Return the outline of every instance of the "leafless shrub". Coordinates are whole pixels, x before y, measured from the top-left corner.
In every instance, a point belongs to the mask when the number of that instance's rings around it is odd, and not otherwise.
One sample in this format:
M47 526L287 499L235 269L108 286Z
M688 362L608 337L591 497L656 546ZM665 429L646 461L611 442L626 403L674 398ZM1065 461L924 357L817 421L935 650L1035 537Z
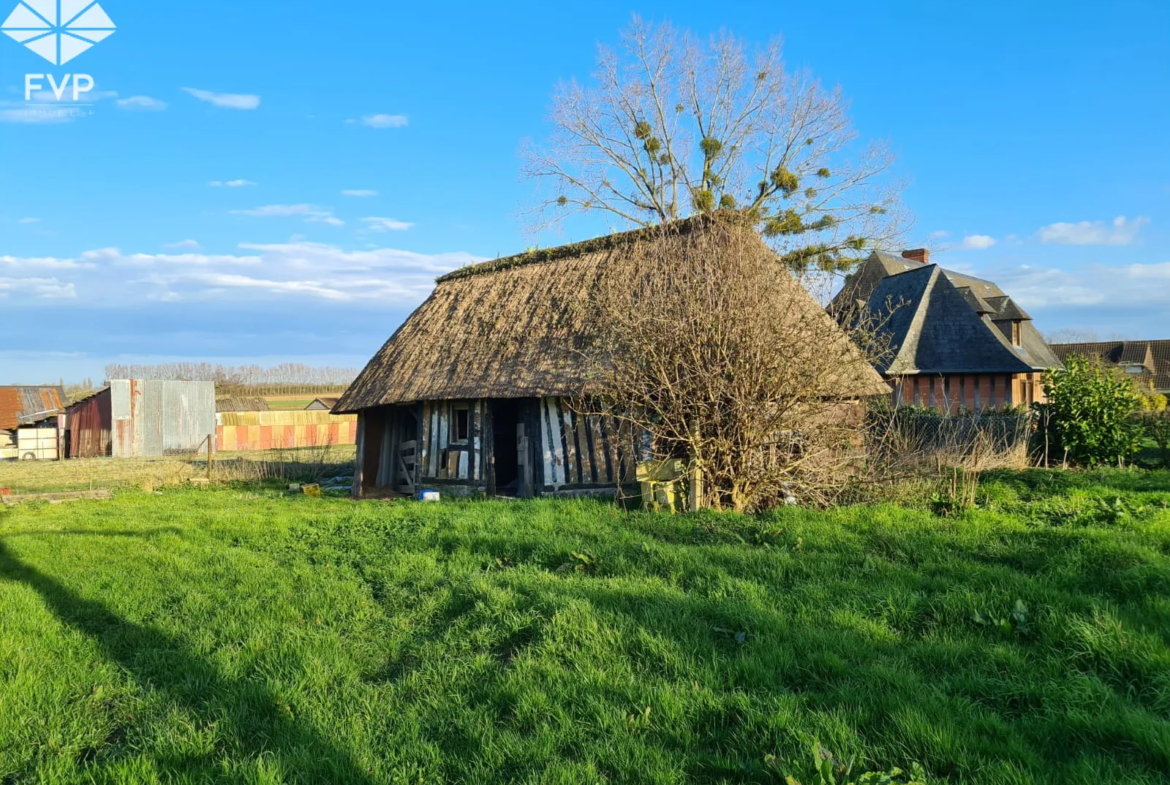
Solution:
M863 409L857 398L887 390L859 345L872 346L870 338L854 342L793 279L782 262L736 214L720 214L697 223L670 224L650 230L633 247L615 256L582 306L586 328L581 349L593 370L589 395L577 404L588 413L614 417L630 433L643 434L656 457L685 459L702 476L701 501L708 505L746 511L762 509L794 497L807 504L830 504L863 469Z

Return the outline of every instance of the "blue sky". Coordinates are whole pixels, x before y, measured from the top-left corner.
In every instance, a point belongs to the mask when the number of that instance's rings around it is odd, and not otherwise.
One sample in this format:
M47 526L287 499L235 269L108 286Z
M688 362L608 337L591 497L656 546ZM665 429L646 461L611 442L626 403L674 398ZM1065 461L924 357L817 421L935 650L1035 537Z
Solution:
M787 62L844 88L863 139L889 139L908 185L904 201L916 220L909 245L935 245L934 261L995 280L1029 309L1041 330L1086 329L1105 337L1170 338L1170 4L1163 2L962 3L912 2L735 3L625 2L491 4L202 0L197 3L100 0L118 32L64 66L54 66L11 40L0 38L0 383L99 377L106 361L196 360L273 363L287 361L361 366L429 290L436 274L469 261L590 236L604 224L578 220L558 234L527 235L520 213L534 201L532 186L519 178L521 142L547 136L546 116L553 87L562 78L588 79L599 42L613 43L634 12L708 35L723 26L752 41L783 35ZM26 73L85 73L94 77L93 103L66 121L24 103ZM1 22L18 0L0 0Z

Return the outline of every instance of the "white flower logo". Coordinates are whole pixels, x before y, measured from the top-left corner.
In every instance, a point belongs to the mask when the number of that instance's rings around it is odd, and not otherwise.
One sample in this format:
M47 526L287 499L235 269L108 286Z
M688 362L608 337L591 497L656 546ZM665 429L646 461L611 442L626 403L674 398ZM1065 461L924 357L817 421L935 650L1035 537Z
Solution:
M91 0L22 0L0 28L3 33L55 65L63 65L114 33L115 25L98 3Z

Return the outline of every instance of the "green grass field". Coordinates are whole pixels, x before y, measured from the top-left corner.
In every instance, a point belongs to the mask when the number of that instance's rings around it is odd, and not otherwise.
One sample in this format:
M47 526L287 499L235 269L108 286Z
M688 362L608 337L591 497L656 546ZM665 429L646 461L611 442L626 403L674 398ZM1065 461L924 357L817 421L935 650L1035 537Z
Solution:
M0 782L598 783L781 782L788 773L809 785L814 739L859 771L922 763L932 781L960 783L1166 783L1170 754L1170 473L1033 473L988 479L980 510L951 519L888 505L820 513L794 509L758 518L729 515L649 516L590 501L363 503L244 489L123 490L114 500L0 510Z

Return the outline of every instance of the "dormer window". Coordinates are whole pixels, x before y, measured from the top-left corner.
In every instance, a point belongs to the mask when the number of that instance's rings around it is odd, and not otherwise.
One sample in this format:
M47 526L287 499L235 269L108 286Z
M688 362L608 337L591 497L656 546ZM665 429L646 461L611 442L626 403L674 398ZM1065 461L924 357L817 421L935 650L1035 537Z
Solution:
M1011 322L1011 330L1012 344L1017 347L1022 345L1022 322L1017 320Z

